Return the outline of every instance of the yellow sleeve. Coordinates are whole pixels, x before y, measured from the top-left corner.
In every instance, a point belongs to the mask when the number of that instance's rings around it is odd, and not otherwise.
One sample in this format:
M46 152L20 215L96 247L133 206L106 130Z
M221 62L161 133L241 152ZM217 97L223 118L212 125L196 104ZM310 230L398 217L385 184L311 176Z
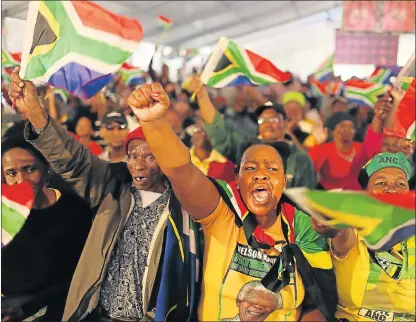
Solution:
M218 205L214 211L208 216L200 220L195 221L199 223L200 223L205 231L209 231L215 229L217 226L219 230L225 223L231 222L229 221L234 222L234 215L222 198L221 197Z

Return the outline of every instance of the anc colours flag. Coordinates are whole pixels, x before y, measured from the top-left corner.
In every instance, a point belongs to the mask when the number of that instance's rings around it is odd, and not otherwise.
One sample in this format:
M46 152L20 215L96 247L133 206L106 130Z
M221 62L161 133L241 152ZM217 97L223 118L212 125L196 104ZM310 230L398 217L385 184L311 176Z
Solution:
M334 60L335 54L333 54L328 58L319 66L317 70L314 74L315 78L320 82L324 82L329 80L331 76L334 72Z
M122 79L123 83L128 85L133 84L140 84L145 82L145 79L143 71L138 67L136 67L127 63L123 63L118 72Z
M221 37L207 63L201 76L202 82L210 87L219 88L238 85L264 85L285 82L291 79L291 74L280 70L268 60L248 50L242 49L233 42L223 37Z
M393 74L391 70L387 68L385 68L377 67L373 72L371 75L367 80L367 81L371 83L375 83L387 85L391 84L390 79Z
M386 93L388 90L387 86L380 84L376 84L361 80L355 79L351 79L346 81L344 85L344 96L352 103L359 105L364 105L368 106L373 107L377 101L379 97Z
M1 185L2 201L1 209L2 229L2 247L6 246L16 235L20 230L25 222L33 206L34 200L34 193L31 184L28 182L24 182L16 185L10 185L3 184Z
M415 190L403 195L397 194L388 194L370 195L364 192L343 191L331 192L312 190L305 188L293 188L286 191L286 195L294 201L298 206L323 223L336 228L342 228L351 227L357 229L358 233L362 236L369 248L375 251L385 251L390 249L396 244L414 235L416 226L415 211Z
M89 1L31 1L29 5L26 36L23 50L20 76L37 84L46 82L55 87L64 89L82 98L90 98L108 83L112 76L136 49L143 36L141 24L136 20L114 14Z

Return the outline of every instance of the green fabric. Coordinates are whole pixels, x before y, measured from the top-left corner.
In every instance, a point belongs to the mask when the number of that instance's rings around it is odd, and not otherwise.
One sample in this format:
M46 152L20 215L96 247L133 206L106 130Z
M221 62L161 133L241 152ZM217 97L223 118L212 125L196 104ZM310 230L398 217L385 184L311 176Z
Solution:
M320 252L329 250L329 247L325 238L316 232L312 227L310 217L300 210L296 209L295 216L294 224L295 236L295 243L304 251L309 254L319 253Z
M211 124L204 122L204 127L211 142L214 148L235 164L239 164L243 153L242 149L247 142L256 142L257 138L246 138L242 136L234 126L224 120L224 118L217 110L214 119ZM312 162L306 153L297 149L295 145L291 143L290 147L291 153L287 161L286 175L287 179L287 188L296 187L302 187L315 188L317 183L316 173L313 166Z
M33 79L43 76L56 62L67 54L69 49L72 52L78 53L98 60L108 64L120 64L120 61L126 60L132 53L105 43L79 34L73 25L72 18L68 16L67 12L60 1L42 1L50 11L52 15L59 24L60 32L60 36L56 41L54 47L46 53L34 56L29 60L25 74L24 79Z
M405 173L408 180L412 177L412 169L410 164L406 158L401 152L397 153L391 153L385 152L377 155L370 161L364 167L369 177L376 172L382 169L387 168L397 168L401 169Z
M2 211L1 215L2 223L1 225L3 230L4 230L12 237L13 237L19 232L26 220L26 218L20 213L14 209L2 203L1 209Z

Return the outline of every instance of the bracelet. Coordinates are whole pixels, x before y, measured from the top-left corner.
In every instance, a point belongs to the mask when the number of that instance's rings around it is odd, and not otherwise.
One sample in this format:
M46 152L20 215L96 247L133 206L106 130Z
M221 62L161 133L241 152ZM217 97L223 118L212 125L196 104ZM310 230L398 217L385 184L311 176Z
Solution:
M46 113L47 121L47 122L45 126L40 129L35 128L35 127L32 123L31 125L34 132L39 136L41 136L43 134L49 123L50 118L48 113L47 115Z

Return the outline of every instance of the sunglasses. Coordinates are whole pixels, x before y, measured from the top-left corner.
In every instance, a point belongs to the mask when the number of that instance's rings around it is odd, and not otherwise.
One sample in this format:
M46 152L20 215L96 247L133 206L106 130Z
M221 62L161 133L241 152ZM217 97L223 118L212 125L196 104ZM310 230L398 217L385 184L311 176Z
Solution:
M106 129L111 131L112 130L116 129L116 128L120 130L123 130L127 128L127 124L119 124L118 126L114 127L113 125L109 124L105 124L104 126Z
M271 118L259 118L257 122L258 122L258 125L262 125L264 123L269 123L267 122L274 123L278 123L282 121L277 117L273 117Z

